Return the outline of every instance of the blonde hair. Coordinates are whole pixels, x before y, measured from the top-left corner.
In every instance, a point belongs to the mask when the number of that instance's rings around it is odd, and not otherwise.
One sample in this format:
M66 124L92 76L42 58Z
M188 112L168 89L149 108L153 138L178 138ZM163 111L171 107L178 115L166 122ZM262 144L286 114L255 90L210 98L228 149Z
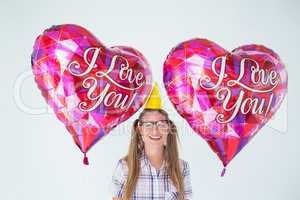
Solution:
M181 173L179 162L178 145L177 143L178 137L177 129L175 125L168 117L167 112L161 109L153 110L145 109L140 115L138 119L134 121L132 129L132 136L127 156L123 159L127 162L128 168L128 175L125 186L123 196L123 200L129 200L135 189L138 178L140 171L140 157L143 151L144 151L144 147L143 142L141 136L137 127L138 123L147 112L157 112L161 114L166 117L166 118L170 123L170 131L167 137L167 144L164 151L164 156L166 163L168 176L170 177L179 194L179 200L184 200L184 186L183 177Z

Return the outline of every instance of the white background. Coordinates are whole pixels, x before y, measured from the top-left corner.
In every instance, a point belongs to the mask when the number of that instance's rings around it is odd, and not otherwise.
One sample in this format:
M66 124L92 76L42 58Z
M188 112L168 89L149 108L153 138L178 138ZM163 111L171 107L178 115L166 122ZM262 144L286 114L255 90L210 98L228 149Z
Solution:
M182 1L102 1L98 0L90 1L30 1L0 1L0 19L1 29L0 33L1 83L1 110L0 121L1 125L0 200L54 200L95 200L110 199L110 182L112 173L118 159L126 153L130 135L130 125L135 116L112 131L111 135L104 138L89 152L90 166L82 166L82 155L63 125L51 112L37 115L26 112L14 101L14 88L17 78L31 71L30 56L34 40L44 29L56 24L73 23L86 27L108 46L115 45L125 45L137 48L145 55L151 64L155 79L161 87L165 106L178 126L181 134L181 157L190 163L195 200L239 199L248 200L263 200L267 199L278 200L300 200L300 157L298 120L299 106L299 67L300 5L298 0L266 1L253 0L249 1L218 1L214 0ZM203 140L193 132L172 107L162 86L162 65L169 51L180 42L195 37L204 37L216 42L229 50L243 44L256 43L265 45L276 51L285 63L289 74L289 89L288 100L278 115L284 117L263 128L229 165L226 175L222 178L219 176L222 168L221 163ZM48 108L35 83L30 75L23 83L19 91L23 103L32 108Z

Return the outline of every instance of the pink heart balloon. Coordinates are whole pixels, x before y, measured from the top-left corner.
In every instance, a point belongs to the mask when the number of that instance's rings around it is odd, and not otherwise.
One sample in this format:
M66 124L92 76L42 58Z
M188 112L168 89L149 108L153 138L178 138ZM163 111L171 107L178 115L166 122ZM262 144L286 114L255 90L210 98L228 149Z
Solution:
M181 43L171 50L164 64L163 74L165 87L168 95L171 101L180 115L185 118L194 131L207 141L209 145L218 156L225 167L253 137L269 120L275 113L279 107L286 93L287 83L287 74L284 65L277 54L272 50L260 45L244 45L229 52L213 42L205 39L193 39Z
M58 119L64 123L67 129L71 134L76 144L84 154L98 141L104 136L109 134L110 130L129 118L144 104L152 88L152 77L149 65L143 55L136 50L130 47L119 46L109 48L105 46L88 31L82 27L76 25L66 24L67 25L52 26L36 39L32 56L32 69L35 76L35 80L47 102L53 109Z

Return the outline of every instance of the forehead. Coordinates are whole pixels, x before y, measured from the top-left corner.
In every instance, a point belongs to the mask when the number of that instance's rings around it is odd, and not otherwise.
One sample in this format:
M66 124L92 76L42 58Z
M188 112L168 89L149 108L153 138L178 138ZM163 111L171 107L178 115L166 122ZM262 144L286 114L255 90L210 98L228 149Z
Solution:
M149 111L151 112L146 112L143 116L141 120L146 121L155 121L162 120L166 120L166 117L164 115L157 111Z

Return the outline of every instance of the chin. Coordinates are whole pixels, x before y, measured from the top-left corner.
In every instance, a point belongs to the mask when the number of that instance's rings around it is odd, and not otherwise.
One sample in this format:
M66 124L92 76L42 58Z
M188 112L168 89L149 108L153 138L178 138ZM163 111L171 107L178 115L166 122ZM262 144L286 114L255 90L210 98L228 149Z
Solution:
M164 146L164 145L163 141L149 141L147 142L149 147L153 147L160 148Z

